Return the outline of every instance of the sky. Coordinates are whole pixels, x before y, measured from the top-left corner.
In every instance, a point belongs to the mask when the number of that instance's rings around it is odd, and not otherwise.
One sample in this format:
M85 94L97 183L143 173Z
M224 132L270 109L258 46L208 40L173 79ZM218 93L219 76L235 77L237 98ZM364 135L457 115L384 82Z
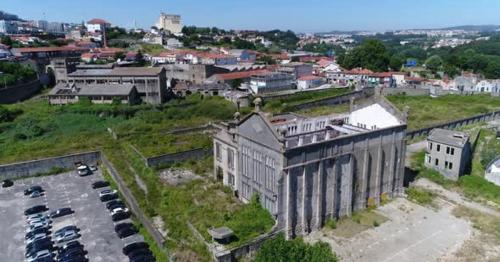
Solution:
M120 27L133 28L135 23L137 27L147 29L153 25L161 12L181 15L183 25L212 26L227 29L254 29L258 30L287 29L300 33L322 32L336 30L359 30L380 31L419 28L436 28L463 25L475 25L500 24L500 0L494 0L304 0L155 0L0 0L0 10L16 14L27 20L43 20L63 22L78 22L87 21L93 18L102 18Z

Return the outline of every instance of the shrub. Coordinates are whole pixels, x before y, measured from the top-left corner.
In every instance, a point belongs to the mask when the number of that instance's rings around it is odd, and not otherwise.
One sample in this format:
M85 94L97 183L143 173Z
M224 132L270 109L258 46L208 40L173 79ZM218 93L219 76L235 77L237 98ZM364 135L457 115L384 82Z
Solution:
M379 222L375 220L374 222L373 220L373 226L376 227L380 226Z
M298 262L302 261L315 262L333 262L337 261L336 255L332 251L329 245L323 242L318 242L313 245L304 243L302 239L298 238L287 242L282 234L275 238L265 242L257 253L255 260L257 262L268 262L283 261Z
M433 201L436 196L436 194L427 190L415 187L409 187L406 191L409 200L410 200L419 204L424 205L428 205L432 204Z
M328 218L325 223L325 226L330 229L332 229L332 230L337 228L337 221L335 219L329 218Z

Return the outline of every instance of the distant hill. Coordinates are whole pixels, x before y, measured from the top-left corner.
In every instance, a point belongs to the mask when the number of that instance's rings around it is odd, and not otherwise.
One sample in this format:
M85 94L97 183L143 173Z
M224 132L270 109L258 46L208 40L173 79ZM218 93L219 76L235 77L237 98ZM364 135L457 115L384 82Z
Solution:
M2 11L0 11L0 20L14 20L18 21L23 20L21 19L16 15L12 14Z
M500 30L500 25L466 25L462 26L458 26L454 27L442 28L445 30L458 30L473 31L488 32Z

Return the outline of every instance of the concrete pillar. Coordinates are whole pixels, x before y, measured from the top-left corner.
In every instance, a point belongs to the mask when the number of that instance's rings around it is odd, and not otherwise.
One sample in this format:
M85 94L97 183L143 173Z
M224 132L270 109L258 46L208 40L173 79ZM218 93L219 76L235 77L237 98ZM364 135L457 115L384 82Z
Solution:
M370 158L368 146L368 140L366 140L366 146L364 151L363 164L363 171L362 177L360 182L361 190L362 201L359 205L363 208L366 207L367 203L366 202L369 196L368 194L367 196L367 188L371 186L368 184L369 176L368 178L370 166Z
M303 136L299 136L298 141L298 146L302 146L303 144Z
M382 183L382 179L383 173L382 171L383 167L383 153L382 144L383 140L381 135L380 139L377 154L378 155L377 162L377 172L375 177L375 181L374 198L376 205L379 205L380 201L380 193L381 195L380 188L380 183Z
M322 226L323 203L323 199L324 195L323 188L324 178L325 172L324 161L320 161L318 169L318 174L316 193L316 215L315 228L319 230Z
M317 134L313 134L312 141L312 143L316 143L317 141Z
M355 158L353 154L351 154L349 158L349 172L344 177L348 178L347 179L346 184L349 185L345 188L347 188L347 192L345 194L347 197L347 203L345 213L346 216L350 216L352 212L353 203L355 202L355 198L353 193L353 189L355 166Z
M292 193L293 195L292 188L292 181L291 174L290 170L288 170L284 173L286 180L286 209L285 214L286 218L285 219L286 229L285 234L287 239L290 239L294 237L293 228L293 206Z
M307 172L309 168L305 165L303 169L302 182L302 200L301 198L302 204L302 208L301 212L302 220L301 219L302 227L302 232L304 235L308 234L307 217L308 217L307 208L307 203L308 201L307 196L308 192L307 177Z
M332 207L332 219L335 219L339 215L336 211L337 193L337 183L338 167L339 169L336 159L334 159L332 173L333 171L333 176L332 174L333 180L333 188Z

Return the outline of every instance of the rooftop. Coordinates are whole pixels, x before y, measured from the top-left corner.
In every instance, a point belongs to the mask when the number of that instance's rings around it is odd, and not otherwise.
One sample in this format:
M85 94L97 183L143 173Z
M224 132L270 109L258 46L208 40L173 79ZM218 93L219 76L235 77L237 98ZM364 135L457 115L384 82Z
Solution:
M466 133L452 130L440 129L435 128L431 131L427 139L433 141L440 143L446 144L452 146L458 147L462 147L469 141L469 137Z
M80 85L60 83L55 86L49 93L49 95L69 95L92 96L96 95L109 96L122 96L129 95L135 87L134 85L130 84L104 84L84 85Z
M112 69L80 69L68 75L68 76L73 77L77 77L81 76L83 77L98 76L121 76L125 77L134 76L158 76L164 68L160 67L154 67L150 68L142 67L119 67Z

